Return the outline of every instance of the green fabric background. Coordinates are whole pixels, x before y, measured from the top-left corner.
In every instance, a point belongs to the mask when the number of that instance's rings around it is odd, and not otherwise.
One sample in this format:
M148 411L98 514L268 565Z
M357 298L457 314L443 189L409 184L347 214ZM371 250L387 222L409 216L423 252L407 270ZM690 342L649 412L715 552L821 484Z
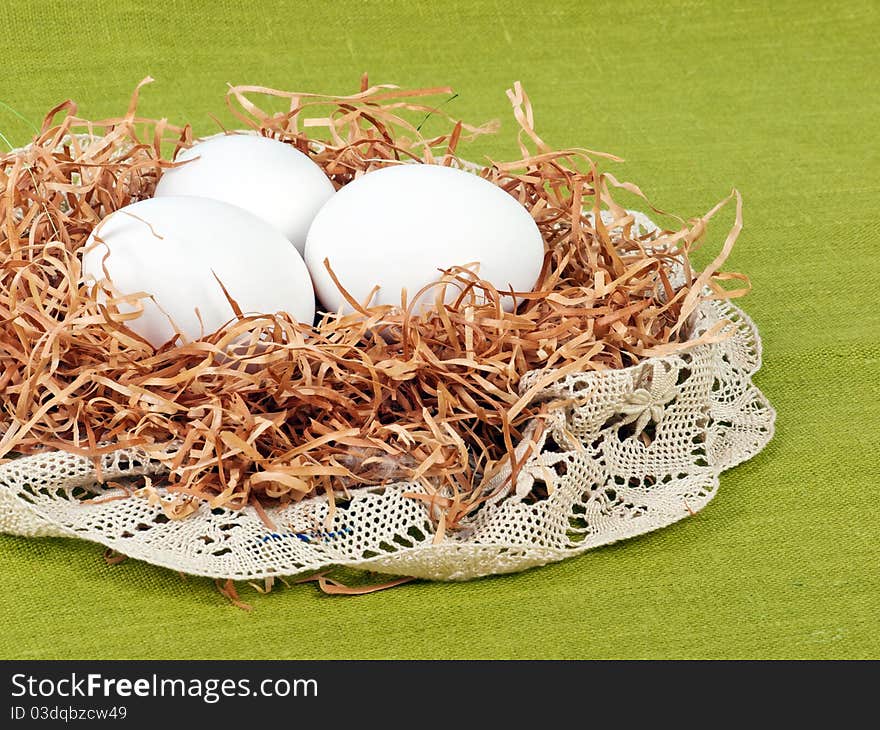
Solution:
M670 528L528 573L461 584L416 584L359 598L329 598L307 584L261 596L246 586L242 597L256 607L251 614L232 608L208 582L131 561L109 568L94 545L59 539L29 540L0 536L2 563L0 658L317 658L880 657L880 585L876 488L880 375L878 172L880 6L875 2L776 2L771 12L760 2L441 2L172 2L40 0L7 5L0 35L0 99L36 122L54 103L72 96L91 117L120 114L136 81L150 73L158 81L144 91L142 112L213 129L208 112L222 113L225 82L344 93L354 89L363 70L374 80L410 86L451 84L460 94L448 110L470 121L502 118L502 132L475 150L499 158L515 155L515 128L503 90L519 78L533 97L539 130L550 143L610 150L628 159L619 174L639 183L659 207L692 216L706 210L735 184L744 193L746 226L730 265L751 275L755 291L741 303L760 325L766 362L756 381L779 411L776 438L760 456L723 476L719 496L705 511ZM0 108L0 128L14 143L26 142L29 130L15 116ZM724 227L711 228L717 249Z

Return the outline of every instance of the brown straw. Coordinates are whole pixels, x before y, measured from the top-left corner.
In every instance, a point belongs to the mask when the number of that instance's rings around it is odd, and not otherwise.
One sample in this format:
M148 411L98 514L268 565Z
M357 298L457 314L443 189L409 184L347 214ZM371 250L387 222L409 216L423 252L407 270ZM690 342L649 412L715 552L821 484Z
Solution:
M157 351L126 326L135 314L120 305L138 303L148 292L111 293L103 298L81 282L81 248L104 217L128 204L149 197L177 150L192 143L191 129L137 116L138 88L124 117L94 122L76 117L76 106L68 101L50 111L29 147L0 157L0 384L0 458L55 448L93 457L119 447L140 447L162 458L171 472L161 485L178 496L166 509L174 519L189 515L199 497L233 509L249 504L265 515L264 506L300 500L320 492L343 496L351 487L409 480L423 483L445 531L487 499L486 482L504 467L520 468L530 449L513 454L530 422L538 423L554 404L535 398L541 389L571 373L629 366L645 358L677 351L689 342L688 324L703 298L742 296L749 288L743 275L719 272L741 228L741 199L736 191L701 218L652 234L636 234L633 217L611 197L619 189L644 197L638 188L600 170L599 162L614 157L582 149L554 150L536 134L532 106L518 83L508 93L520 131L520 160L488 164L477 172L512 195L530 211L547 245L544 266L534 292L515 292L519 305L513 314L501 309L501 294L465 267L438 272L435 305L424 311L350 301L355 313L323 315L316 324L295 322L285 313L234 317L224 328L194 343L169 342ZM456 157L457 145L495 129L465 125L423 99L451 93L445 88L408 91L389 86L370 86L365 78L359 94L333 97L241 86L229 88L226 100L239 119L253 130L296 146L322 167L337 188L371 170L394 164L420 163L468 166ZM736 200L736 220L717 258L702 272L693 271L687 255L704 237L708 221L731 199ZM254 99L285 99L288 112L269 114ZM419 129L427 116L448 130L426 139ZM520 377L541 370L538 384L520 394ZM453 304L442 304L446 286L461 291ZM741 289L725 292L719 281L744 281ZM136 493L156 500L155 486L148 485ZM685 283L676 288L675 266L685 270ZM717 327L702 340L721 337Z

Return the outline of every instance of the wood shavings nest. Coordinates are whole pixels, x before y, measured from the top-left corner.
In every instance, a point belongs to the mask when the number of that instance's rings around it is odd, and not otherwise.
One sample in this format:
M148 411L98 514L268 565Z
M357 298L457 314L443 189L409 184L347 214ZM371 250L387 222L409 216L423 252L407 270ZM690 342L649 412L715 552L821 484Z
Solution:
M81 249L92 230L111 212L150 195L178 150L193 143L191 128L137 116L140 85L123 117L95 122L79 118L70 100L51 110L30 145L0 158L0 458L56 449L94 457L121 447L138 447L163 459L171 471L164 486L176 496L172 516L185 517L200 498L231 509L297 501L318 493L343 494L354 487L405 480L422 482L450 529L492 495L485 485L506 465L516 470L531 451L513 452L527 432L535 439L545 414L566 404L537 397L545 386L574 372L624 367L690 346L689 319L704 297L736 297L749 290L744 275L719 272L741 228L741 198L736 191L702 217L644 235L611 194L622 189L643 197L640 189L600 169L599 162L618 158L584 149L554 150L537 135L530 101L519 83L507 92L520 131L518 160L488 163L475 171L515 197L533 216L547 245L543 269L534 291L517 293L519 306L512 314L502 310L498 292L466 268L438 272L438 279L463 292L454 303L444 305L441 285L434 307L420 313L351 301L354 314L320 314L316 323L297 323L284 313L231 317L222 330L191 344L168 343L157 351L127 328L121 300L101 301L81 280ZM229 89L226 104L249 129L295 146L319 164L337 188L373 169L403 163L469 166L455 155L459 144L494 130L466 125L422 100L450 95L450 88L411 90L369 85L365 77L357 94L335 97L242 86ZM705 236L708 221L730 200L736 200L736 219L717 258L702 272L692 269L689 256ZM447 127L429 138L419 130L427 117ZM268 114L257 102L284 100L288 111ZM542 373L521 393L521 376L538 369ZM724 290L720 281L743 281L739 290ZM702 335L702 341L720 337L720 326ZM246 342L230 357L228 344Z

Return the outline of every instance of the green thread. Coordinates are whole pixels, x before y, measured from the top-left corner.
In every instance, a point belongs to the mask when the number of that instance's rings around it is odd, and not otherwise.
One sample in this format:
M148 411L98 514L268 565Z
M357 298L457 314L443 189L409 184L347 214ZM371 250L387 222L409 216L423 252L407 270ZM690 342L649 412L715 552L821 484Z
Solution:
M33 122L7 103L1 100L0 101L0 107L7 110L30 127L36 134L39 134L40 130Z
M447 99L439 105L436 109L429 111L421 121L416 128L417 131L421 131L421 128L434 113L434 112L438 110L455 99L460 95L458 93L454 93L451 97Z

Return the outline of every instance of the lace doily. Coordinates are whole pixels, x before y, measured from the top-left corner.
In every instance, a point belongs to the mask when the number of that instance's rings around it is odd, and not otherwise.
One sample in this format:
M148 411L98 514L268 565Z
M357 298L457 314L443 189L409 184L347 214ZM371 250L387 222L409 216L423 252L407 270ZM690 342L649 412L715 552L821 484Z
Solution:
M761 350L757 330L749 318L730 302L706 301L698 311L695 336L726 319L731 336L718 343L696 345L676 355L651 359L626 369L572 375L545 391L547 397L567 396L574 404L558 411L509 491L483 506L465 525L437 541L429 505L404 493L425 492L419 484L407 483L354 490L350 501L337 503L334 517L328 521L328 500L319 496L269 513L277 529L271 531L251 508L233 511L204 503L187 519L169 520L160 505L135 497L106 501L126 493L99 483L91 461L62 451L23 457L0 467L0 531L27 536L56 535L89 539L133 558L192 574L240 580L292 575L343 566L436 580L465 580L489 574L514 572L573 556L590 549L666 526L703 508L716 495L719 473L755 455L772 438L775 412L750 379L760 366ZM162 464L135 451L118 451L104 457L102 467L104 482L127 480L140 487L145 475L162 474Z

